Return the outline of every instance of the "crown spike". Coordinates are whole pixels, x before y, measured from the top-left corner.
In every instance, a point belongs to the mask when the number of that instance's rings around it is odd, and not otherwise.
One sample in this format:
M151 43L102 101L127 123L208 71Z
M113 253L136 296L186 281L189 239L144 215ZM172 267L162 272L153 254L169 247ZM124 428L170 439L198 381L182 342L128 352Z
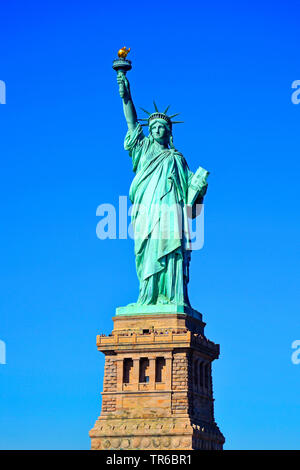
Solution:
M170 107L170 105L168 105L164 112L164 114L166 114Z
M140 108L142 111L150 116L151 114L151 113L143 108L140 107Z
M153 104L156 112L160 112L159 111L156 104L154 100L153 99Z
M180 113L175 113L177 114L174 114L168 117L171 119L174 117L178 116Z
M184 123L184 121L171 121L172 124Z

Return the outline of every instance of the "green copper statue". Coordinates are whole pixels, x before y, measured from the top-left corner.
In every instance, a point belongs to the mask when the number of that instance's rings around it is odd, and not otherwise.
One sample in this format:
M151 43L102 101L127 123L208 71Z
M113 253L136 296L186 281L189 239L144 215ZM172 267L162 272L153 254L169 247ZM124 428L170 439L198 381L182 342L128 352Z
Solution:
M195 174L190 171L185 159L174 147L172 130L173 124L180 121L170 121L178 114L171 116L166 115L169 107L160 113L154 102L155 112L151 113L143 110L148 115L147 119L138 119L126 73L131 67L131 62L126 59L128 51L124 48L119 51L119 59L115 61L113 67L117 72L117 80L128 130L124 145L131 158L135 175L130 188L130 198L133 205L132 216L132 224L134 231L136 268L139 281L139 296L135 307L173 305L191 309L187 291L191 246L188 228L188 217L196 217L196 205L202 203L207 187L208 172L200 167ZM143 126L149 126L149 136L144 135ZM173 209L171 218L170 211L165 209ZM138 122L143 120L146 124Z

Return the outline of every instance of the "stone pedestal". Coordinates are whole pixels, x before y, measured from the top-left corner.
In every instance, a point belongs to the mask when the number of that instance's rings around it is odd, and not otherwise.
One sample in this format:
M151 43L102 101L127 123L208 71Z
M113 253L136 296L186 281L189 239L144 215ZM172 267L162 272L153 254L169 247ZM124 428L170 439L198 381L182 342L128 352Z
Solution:
M101 416L97 420L90 434L93 449L106 450L165 450L222 449L225 440L214 419L211 362L219 357L219 345L208 340L204 335L204 325L202 315L198 313L192 316L181 313L114 316L114 330L109 336L99 335L97 339L97 349L105 354L105 368Z

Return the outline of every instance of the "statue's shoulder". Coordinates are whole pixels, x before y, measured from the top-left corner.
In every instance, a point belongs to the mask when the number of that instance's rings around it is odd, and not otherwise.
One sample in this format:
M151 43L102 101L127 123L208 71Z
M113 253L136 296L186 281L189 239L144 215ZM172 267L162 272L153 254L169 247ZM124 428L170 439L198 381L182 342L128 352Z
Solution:
M186 161L184 155L176 149L170 149L170 150L176 158L177 158L184 164L186 164Z
M144 134L142 126L138 123L133 129L128 129L127 133L126 134L124 143L125 149L126 150L130 150L136 149L140 147L143 147L144 144L146 144L148 138Z

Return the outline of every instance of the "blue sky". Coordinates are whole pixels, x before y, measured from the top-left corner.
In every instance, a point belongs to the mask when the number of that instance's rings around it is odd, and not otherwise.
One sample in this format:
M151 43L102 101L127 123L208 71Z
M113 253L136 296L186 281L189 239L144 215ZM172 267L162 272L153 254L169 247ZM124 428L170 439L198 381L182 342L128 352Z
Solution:
M7 364L0 367L0 449L89 449L88 431L100 413L104 358L95 348L96 333L110 333L115 308L136 300L138 291L132 240L99 240L96 236L96 207L102 203L117 204L120 195L127 195L133 175L130 160L122 147L126 129L112 64L118 49L124 45L131 47L132 70L128 75L136 105L151 109L153 97L161 108L171 103L171 111L180 112L185 124L175 127L174 144L185 156L192 171L200 165L211 171L205 205L205 243L203 249L192 254L190 296L194 307L203 313L208 338L221 344L221 357L214 365L215 417L226 438L226 449L299 449L300 393L300 367L291 362L291 343L300 338L299 286L299 130L300 106L291 103L291 83L299 78L299 1L206 2L191 1L137 2L58 1L44 2L15 0L1 6L1 58L0 77L7 85L7 105L0 105L1 139L0 145L1 159L0 188L1 197L0 336L7 346Z

